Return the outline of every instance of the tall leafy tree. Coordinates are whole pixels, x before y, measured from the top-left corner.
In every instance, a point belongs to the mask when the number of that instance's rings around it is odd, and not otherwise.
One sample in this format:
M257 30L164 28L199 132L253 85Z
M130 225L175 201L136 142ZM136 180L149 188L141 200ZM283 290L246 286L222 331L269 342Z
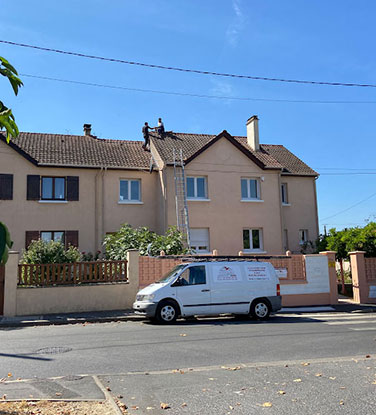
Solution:
M15 138L18 136L19 132L15 119L11 109L6 107L4 103L0 99L0 129L6 128L7 137L8 144L11 136ZM17 95L20 87L24 84L21 81L15 68L4 58L0 56L0 74L8 79L10 83L15 95Z

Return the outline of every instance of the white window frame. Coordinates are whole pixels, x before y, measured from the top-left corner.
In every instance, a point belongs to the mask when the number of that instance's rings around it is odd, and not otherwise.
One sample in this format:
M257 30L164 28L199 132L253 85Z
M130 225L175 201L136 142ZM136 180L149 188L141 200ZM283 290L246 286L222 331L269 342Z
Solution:
M288 206L290 205L289 201L288 188L288 184L286 183L281 183L281 197L282 205ZM285 199L284 201L284 197L285 195Z
M119 202L117 203L124 204L142 204L141 182L141 179L123 178L122 177L119 181ZM138 182L139 188L139 199L131 199L131 182ZM128 192L128 199L123 199L121 198L122 196L120 192L121 190L121 182L127 182Z
M261 228L243 228L243 232L247 230L249 231L250 238L249 241L250 248L245 250L244 245L244 240L242 237L243 245L243 252L251 253L249 252L265 253L264 248L263 233L263 229ZM253 249L252 231L258 231L259 233L260 246L261 247ZM243 233L242 236L243 238Z
M201 200L208 201L208 181L206 176L187 176L186 180L186 184L187 200ZM206 196L202 197L197 196L197 179L204 179L205 189L205 195ZM187 183L188 179L193 179L194 181L194 196L188 196L188 187Z
M210 249L210 232L209 228L191 228L190 231L190 241L191 247L195 252L193 253L198 254L207 254L211 252ZM192 230L194 234L195 229L196 230L200 230L200 231L204 230L207 231L207 249L200 249L200 243L204 242L204 240L197 240L199 239L193 240L192 235ZM196 242L196 241L199 242L198 246ZM192 247L192 243L194 244Z
M242 194L242 190L240 185L241 197L241 201L262 201L261 198L261 191L260 178L254 177L241 177L241 180L246 180L247 182L247 197L243 197ZM256 191L257 193L256 198L250 196L251 194L251 187L250 182L252 181L256 181Z
M299 229L299 245L304 245L309 240L308 237L308 229Z

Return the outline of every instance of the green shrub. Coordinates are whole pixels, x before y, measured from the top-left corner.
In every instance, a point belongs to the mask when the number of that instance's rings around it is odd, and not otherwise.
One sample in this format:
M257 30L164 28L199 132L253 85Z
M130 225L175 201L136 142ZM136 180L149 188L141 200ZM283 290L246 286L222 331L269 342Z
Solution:
M21 263L28 264L39 264L62 263L69 263L76 262L81 260L81 254L77 248L71 246L67 249L65 249L64 245L60 242L51 241L47 242L42 240L37 240L39 241L34 241L29 245L28 249L24 251L22 256Z
M159 255L162 249L168 255L177 255L187 253L187 250L185 249L181 232L178 231L176 227L169 227L165 235L159 235L151 231L146 227L142 227L134 229L128 224L123 224L117 233L107 235L104 239L105 253L107 259L114 260L126 260L127 251L131 249L138 249L141 255L147 255L149 246L149 253L153 256Z

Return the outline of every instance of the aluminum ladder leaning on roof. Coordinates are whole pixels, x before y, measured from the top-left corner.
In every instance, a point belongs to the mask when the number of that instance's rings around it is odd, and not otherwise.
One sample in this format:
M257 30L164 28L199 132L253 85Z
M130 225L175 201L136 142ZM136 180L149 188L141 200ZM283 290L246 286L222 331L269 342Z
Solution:
M188 211L186 189L186 185L183 155L182 149L181 148L179 156L174 148L173 150L174 168L175 194L176 214L177 222L177 226L178 230L182 233L184 243L190 252L191 249L190 240L189 218Z

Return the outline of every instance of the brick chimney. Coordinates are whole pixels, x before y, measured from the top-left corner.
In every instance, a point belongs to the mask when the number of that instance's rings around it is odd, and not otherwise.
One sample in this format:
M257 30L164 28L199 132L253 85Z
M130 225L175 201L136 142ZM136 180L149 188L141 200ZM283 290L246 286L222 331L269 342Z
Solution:
M259 140L259 135L258 120L259 122L257 115L254 115L248 119L246 123L247 131L247 142L250 147L255 151L257 151L260 149Z
M91 124L84 124L83 127L84 131L84 135L87 136L91 136Z

